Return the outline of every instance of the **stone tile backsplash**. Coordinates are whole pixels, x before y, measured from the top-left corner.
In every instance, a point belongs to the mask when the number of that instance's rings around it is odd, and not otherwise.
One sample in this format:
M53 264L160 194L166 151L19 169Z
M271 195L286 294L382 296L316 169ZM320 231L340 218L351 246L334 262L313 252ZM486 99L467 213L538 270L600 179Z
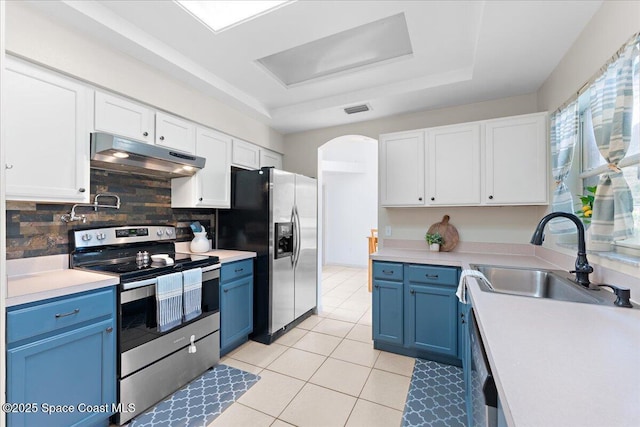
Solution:
M76 222L64 223L59 219L62 215L70 212L73 204L61 204L13 201L7 200L7 222L6 226L7 238L7 259L15 259L69 253L68 233L72 229L103 226L159 224L173 225L177 227L177 241L190 241L193 235L189 226L191 222L198 221L206 227L209 238L213 238L215 219L215 209L171 209L171 181L146 176L91 169L90 199L92 203L97 193L117 194L121 200L120 210L108 209L100 209L97 213L90 208L81 207L76 209L76 213L86 215L87 223ZM110 198L101 198L100 203L112 203Z

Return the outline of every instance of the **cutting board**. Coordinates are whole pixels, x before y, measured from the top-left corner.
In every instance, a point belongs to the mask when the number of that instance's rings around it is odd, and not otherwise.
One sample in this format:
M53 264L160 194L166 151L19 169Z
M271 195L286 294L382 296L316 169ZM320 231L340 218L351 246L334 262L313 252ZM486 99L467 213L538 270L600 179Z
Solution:
M457 229L449 223L450 218L449 215L444 215L442 221L434 224L427 230L429 234L439 233L444 239L444 244L440 246L440 251L445 252L451 251L457 244L459 240L459 237Z

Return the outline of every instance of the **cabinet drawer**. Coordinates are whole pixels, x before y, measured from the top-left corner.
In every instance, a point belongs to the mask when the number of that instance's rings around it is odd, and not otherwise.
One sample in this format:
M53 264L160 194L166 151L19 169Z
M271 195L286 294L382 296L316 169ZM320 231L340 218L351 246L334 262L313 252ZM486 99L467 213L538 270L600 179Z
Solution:
M113 317L115 309L115 290L111 288L93 293L79 295L13 310L7 312L7 342L10 343L36 336L106 316Z
M403 281L403 265L399 263L379 262L373 262L373 277L377 279L392 280Z
M406 274L410 282L436 284L448 286L458 286L458 269L453 267L439 267L420 265L406 265Z
M225 283L236 279L242 277L253 274L253 259L249 259L247 260L239 261L226 264L223 264L221 268L221 282Z

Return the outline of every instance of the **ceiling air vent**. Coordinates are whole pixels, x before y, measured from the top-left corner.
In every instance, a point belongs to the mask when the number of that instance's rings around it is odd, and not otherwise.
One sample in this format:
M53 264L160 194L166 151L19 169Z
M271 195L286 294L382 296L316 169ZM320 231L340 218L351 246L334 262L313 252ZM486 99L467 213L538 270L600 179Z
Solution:
M363 104L361 105L360 105L344 108L345 113L348 114L353 114L358 113L365 112L370 110L370 108L367 104Z

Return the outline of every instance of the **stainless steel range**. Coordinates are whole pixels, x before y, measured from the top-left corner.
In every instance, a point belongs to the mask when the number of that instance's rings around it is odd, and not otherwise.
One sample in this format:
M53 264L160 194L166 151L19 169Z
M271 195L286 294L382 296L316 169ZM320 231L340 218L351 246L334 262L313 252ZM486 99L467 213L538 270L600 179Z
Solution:
M69 234L72 247L71 267L119 276L120 280L118 296L118 400L123 411L114 415L114 422L122 425L186 384L219 362L219 286L220 266L218 257L175 253L175 227L142 225L75 230ZM178 281L179 299L184 288L184 302L194 300L187 298L187 277L200 277L200 271L202 279L195 288L196 297L200 298L198 310L187 315L187 306L170 329L162 321L167 309L160 302L166 289L162 287L157 295L158 285L185 279L184 286ZM190 292L193 287L190 280Z

